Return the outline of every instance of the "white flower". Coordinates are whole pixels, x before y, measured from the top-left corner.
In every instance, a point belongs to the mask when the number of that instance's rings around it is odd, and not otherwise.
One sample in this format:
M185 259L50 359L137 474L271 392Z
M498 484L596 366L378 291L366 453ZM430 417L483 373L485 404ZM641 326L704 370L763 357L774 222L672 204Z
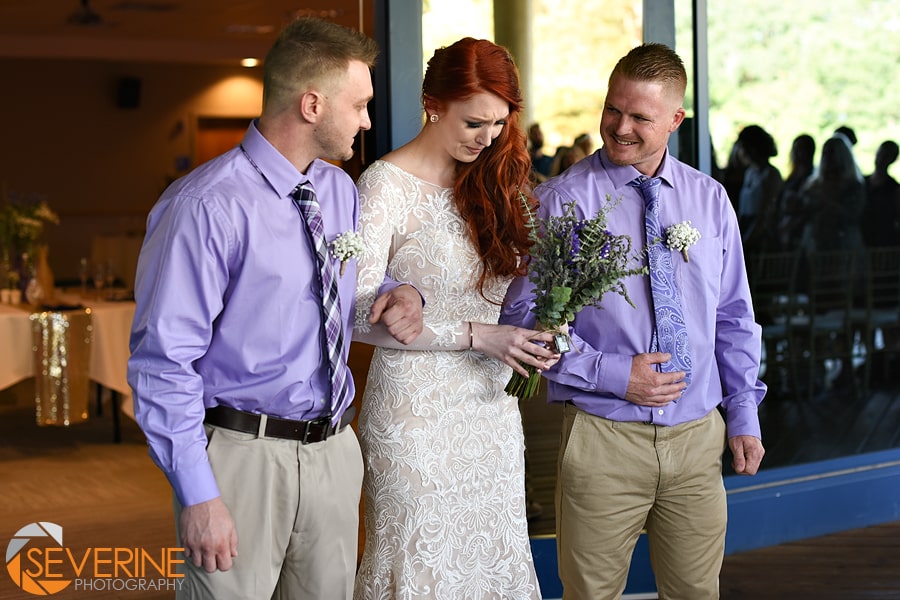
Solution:
M35 209L34 217L41 220L54 224L59 224L59 217L49 206L45 201L41 201L36 210Z
M350 259L359 257L364 253L365 247L361 236L357 233L353 231L348 231L338 235L330 244L331 252L333 257L341 261L340 275L343 276L346 264Z
M666 244L669 249L681 252L686 262L689 262L688 249L698 241L701 236L699 230L691 226L691 221L687 220L680 223L669 226L666 230Z

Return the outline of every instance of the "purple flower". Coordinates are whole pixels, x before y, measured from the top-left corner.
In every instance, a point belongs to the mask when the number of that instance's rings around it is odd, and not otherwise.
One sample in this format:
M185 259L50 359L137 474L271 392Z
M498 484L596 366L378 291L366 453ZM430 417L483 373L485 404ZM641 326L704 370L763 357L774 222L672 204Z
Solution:
M610 253L611 247L610 241L613 237L612 231L606 230L604 232L604 236L606 240L599 253L601 259L606 259Z
M574 226L570 233L570 257L566 264L574 265L577 259L581 249L580 232L584 229L585 225L584 221L580 221L574 225Z

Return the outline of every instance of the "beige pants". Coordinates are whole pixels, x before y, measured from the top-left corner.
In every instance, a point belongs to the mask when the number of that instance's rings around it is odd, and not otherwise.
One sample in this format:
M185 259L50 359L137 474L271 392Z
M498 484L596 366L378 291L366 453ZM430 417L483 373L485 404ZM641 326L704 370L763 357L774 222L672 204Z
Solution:
M622 596L634 546L643 528L647 529L651 560L661 600L704 600L718 598L718 577L723 558L726 523L726 497L720 469L726 441L725 425L719 412L715 410L702 419L673 427L617 422L593 416L567 403L564 412L556 497L559 572L566 600L612 600Z
M207 451L223 499L236 525L238 540L238 554L230 571L209 573L185 561L185 578L176 598L194 600L351 599L357 559L358 531L358 511L363 470L360 448L354 431L349 427L323 442L304 445L297 441L264 438L206 425L210 439ZM177 524L181 509L176 499L175 513Z

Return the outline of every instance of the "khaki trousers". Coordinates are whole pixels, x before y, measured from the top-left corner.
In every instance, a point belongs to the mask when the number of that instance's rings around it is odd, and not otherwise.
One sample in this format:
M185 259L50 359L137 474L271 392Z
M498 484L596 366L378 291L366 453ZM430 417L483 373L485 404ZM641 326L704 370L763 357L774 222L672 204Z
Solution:
M185 560L185 578L176 598L194 600L351 599L357 560L359 503L363 470L360 448L354 431L349 426L325 441L304 445L298 441L264 438L207 425L209 459L224 501L236 525L238 540L238 554L230 571L209 573ZM176 525L182 508L175 500Z
M634 546L643 528L647 529L651 561L661 600L702 600L718 598L718 577L724 554L726 522L726 499L721 468L726 439L725 424L717 409L699 420L671 427L613 421L591 415L569 403L565 404L556 494L557 539L560 577L564 586L563 600L613 600L622 596Z

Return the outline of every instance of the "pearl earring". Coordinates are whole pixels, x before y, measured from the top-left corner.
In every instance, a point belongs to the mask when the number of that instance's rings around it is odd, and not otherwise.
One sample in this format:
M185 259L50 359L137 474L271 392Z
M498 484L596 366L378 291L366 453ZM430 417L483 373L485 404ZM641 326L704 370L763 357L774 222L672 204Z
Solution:
M431 114L429 118L430 122L435 123L437 122L439 118L437 114Z

